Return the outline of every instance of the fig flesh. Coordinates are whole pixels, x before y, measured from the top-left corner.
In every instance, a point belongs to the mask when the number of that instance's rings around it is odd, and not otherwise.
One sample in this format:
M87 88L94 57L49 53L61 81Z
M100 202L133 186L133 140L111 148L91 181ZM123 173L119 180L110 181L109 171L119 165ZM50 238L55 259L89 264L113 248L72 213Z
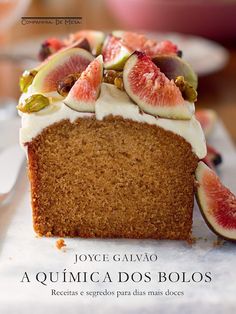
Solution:
M218 235L226 239L236 241L236 196L227 188L221 183L220 179L214 171L207 166L204 162L200 161L196 170L196 178L198 182L197 193L197 199L202 215L210 229Z
M104 68L107 69L118 70L122 70L126 61L130 55L131 54L131 50L130 50L125 46L122 43L120 39L114 36L110 35L108 35L105 41L102 49L102 53L104 61Z
M72 87L64 101L65 104L71 108L77 111L86 112L95 112L95 102L99 95L100 91L101 84L103 79L103 62L101 54L95 59L91 62Z
M104 33L100 31L88 30L83 30L70 35L69 38L64 41L66 45L70 45L70 44L83 38L87 39L91 48L91 51L94 56L98 56L101 52L101 49L105 38L105 34Z
M151 60L150 58L143 53L136 51L130 56L125 65L123 75L123 81L125 90L132 100L145 112L157 116L167 118L187 120L191 118L194 112L194 104L186 101L184 99L179 88L175 84L173 80L169 80Z
M183 76L186 81L195 89L197 89L198 80L196 74L193 70L191 66L184 60L177 56L173 55L158 55L160 56L155 56L152 60L161 71L162 72L171 80L171 79L175 80L178 76Z
M35 77L32 84L33 89L38 93L39 92L47 95L52 93L56 94L60 96L57 92L58 82L67 76L74 73L80 73L85 70L88 65L94 58L89 52L83 49L79 48L70 48L72 49L67 49L59 52L51 56L49 60L45 64L40 67L38 72Z

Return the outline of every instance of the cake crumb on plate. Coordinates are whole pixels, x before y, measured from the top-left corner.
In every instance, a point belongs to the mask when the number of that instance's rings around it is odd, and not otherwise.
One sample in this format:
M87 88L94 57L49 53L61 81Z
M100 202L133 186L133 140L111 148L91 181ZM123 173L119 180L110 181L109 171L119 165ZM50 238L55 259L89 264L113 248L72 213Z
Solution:
M220 247L224 245L225 241L224 239L218 237L217 240L216 239L213 243L213 247Z
M60 250L64 247L66 247L66 245L64 239L58 239L56 242L56 248Z

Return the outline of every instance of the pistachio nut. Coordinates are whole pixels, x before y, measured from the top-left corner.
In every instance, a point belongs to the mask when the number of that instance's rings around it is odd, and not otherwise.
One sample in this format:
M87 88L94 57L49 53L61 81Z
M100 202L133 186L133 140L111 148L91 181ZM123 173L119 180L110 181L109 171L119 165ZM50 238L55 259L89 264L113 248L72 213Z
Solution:
M35 70L26 70L26 72L25 70L20 78L19 83L21 92L27 92L28 88L32 83L33 80L37 73L37 71Z
M25 113L30 113L37 112L50 105L49 97L48 99L46 96L39 94L34 94L27 98L21 103L17 106L17 109L22 112Z
M180 90L182 94L183 98L190 102L195 102L197 99L197 92L192 85L187 82L184 78L183 76L178 76L177 78L176 76L175 83L176 85Z

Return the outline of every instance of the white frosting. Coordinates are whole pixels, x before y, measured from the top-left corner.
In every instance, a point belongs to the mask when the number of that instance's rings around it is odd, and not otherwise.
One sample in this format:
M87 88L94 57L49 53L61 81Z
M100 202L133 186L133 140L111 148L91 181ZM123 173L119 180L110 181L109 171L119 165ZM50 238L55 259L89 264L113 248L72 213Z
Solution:
M54 109L51 106L37 113L25 114L19 113L22 117L22 126L20 130L20 142L23 146L23 144L31 141L35 137L40 134L43 129L52 124L62 120L67 119L73 122L78 118L81 118L93 116L95 114L87 113L77 112L71 109L61 102L57 102L53 104Z
M119 90L114 85L103 83L101 88L101 92L95 106L95 113L96 119L100 120L109 115L120 116L126 119L130 119L134 121L155 125L178 134L191 144L193 151L200 159L205 157L206 153L206 148L205 137L199 122L198 122L194 116L189 120L177 120L158 118L148 114L140 113L138 106L132 102L126 93ZM20 141L22 145L25 143L29 142L35 137L46 127L56 122L67 119L73 122L78 118L82 118L94 116L94 113L86 113L74 111L68 107L61 101L57 101L48 107L36 113L27 114L20 112L22 119L22 127L20 131ZM23 94L20 100L21 101L27 97L29 97L32 92L29 90L27 94Z

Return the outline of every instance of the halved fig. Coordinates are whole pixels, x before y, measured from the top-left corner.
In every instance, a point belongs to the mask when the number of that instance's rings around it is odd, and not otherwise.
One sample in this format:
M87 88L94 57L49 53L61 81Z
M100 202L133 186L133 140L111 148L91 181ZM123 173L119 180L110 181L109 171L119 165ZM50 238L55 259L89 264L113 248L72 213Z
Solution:
M206 137L209 137L213 130L217 120L217 115L215 111L211 109L200 109L196 111L196 117L197 119L200 123L202 127L204 133Z
M64 47L65 47L65 45L62 40L55 38L49 38L42 43L40 48L38 57L40 61L43 61L51 55L58 51Z
M83 49L79 48L74 48L70 49L64 50L50 57L50 60L49 60L39 68L39 72L36 75L33 81L32 86L35 91L45 94L55 93L57 91L58 83L62 79L70 74L81 72L85 70L88 65L94 58L89 52Z
M173 55L177 55L178 51L178 49L176 45L170 41L169 40L161 41L155 41L157 40L147 38L145 35L133 32L118 31L114 31L112 34L117 37L121 39L122 44L128 48L131 52L138 51L144 52L146 54L151 57L164 54Z
M161 117L177 119L191 119L194 112L194 104L186 101L183 98L179 88L175 84L173 80L169 80L151 60L150 58L143 53L137 51L131 55L127 61L124 68L123 77L124 87L127 93L134 102L144 111L153 115L156 115Z
M71 108L77 111L86 112L95 112L95 103L97 98L98 98L103 77L103 60L101 55L100 55L90 63L86 69L75 83L68 94L64 101L65 104Z
M221 164L222 162L222 158L221 153L212 146L208 144L207 147L207 154L212 161L215 167L216 166L217 166Z
M158 42L152 39L149 39L142 34L131 32L116 31L109 35L108 35L104 43L102 52L104 59L104 65L106 69L122 70L124 64L127 59L134 51L138 51L143 52L147 55L151 57L164 54L171 55L177 55L178 50L176 45L169 41L164 41Z
M89 42L86 38L82 38L77 40L76 40L70 44L63 48L64 50L72 48L81 48L86 50L90 52L91 52L91 48Z
M114 36L110 35L108 35L105 41L102 49L102 53L104 61L104 68L107 69L118 70L122 70L126 61L131 54L133 52L127 48L127 47L123 45L120 39Z
M82 38L80 39L75 41L66 45L65 45L61 48L59 50L55 51L49 55L38 65L33 69L31 70L35 70L38 71L45 65L53 58L59 53L61 53L67 50L74 48L79 48L84 49L91 53L91 48L87 39L86 38Z
M216 169L214 168L222 163L222 157L220 153L212 146L208 144L207 145L207 154L202 160L204 163L208 165L211 169Z
M86 38L88 41L91 48L91 50L92 54L96 56L100 54L101 52L102 45L104 41L105 37L105 35L104 33L100 31L88 30L85 30L70 34L69 38L64 41L66 45L69 45L74 42L81 39L82 38Z
M197 89L198 80L196 74L193 70L191 66L185 61L177 56L173 55L157 55L159 56L155 56L152 60L161 71L162 72L171 80L171 79L175 80L178 76L183 76L186 81L195 89Z
M231 240L236 240L236 196L227 188L222 184L219 178L214 171L207 166L204 162L200 161L196 170L196 178L198 182L197 193L197 199L202 215L210 229L218 235L226 239Z

